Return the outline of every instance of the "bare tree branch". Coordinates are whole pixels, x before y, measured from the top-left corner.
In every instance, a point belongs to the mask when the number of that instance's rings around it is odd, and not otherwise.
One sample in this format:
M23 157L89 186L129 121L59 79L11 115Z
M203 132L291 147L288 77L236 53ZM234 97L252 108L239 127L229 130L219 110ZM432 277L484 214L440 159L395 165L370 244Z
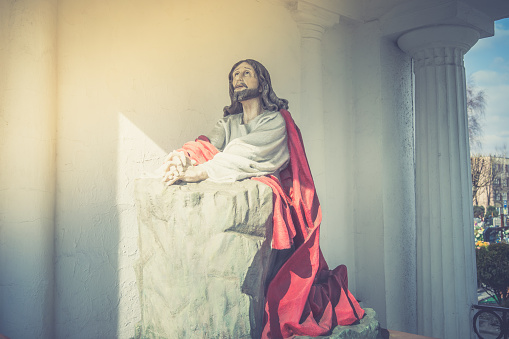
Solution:
M483 134L483 121L485 116L486 100L486 96L483 90L478 89L473 79L470 77L468 80L466 89L467 91L467 106L468 124L469 134L470 150L481 150L482 148L481 138Z
M474 205L478 205L478 198L483 191L486 192L488 207L491 203L491 198L494 182L501 179L501 174L504 172L503 165L500 161L501 158L505 158L503 154L487 155L476 154L471 156L472 191L472 196Z

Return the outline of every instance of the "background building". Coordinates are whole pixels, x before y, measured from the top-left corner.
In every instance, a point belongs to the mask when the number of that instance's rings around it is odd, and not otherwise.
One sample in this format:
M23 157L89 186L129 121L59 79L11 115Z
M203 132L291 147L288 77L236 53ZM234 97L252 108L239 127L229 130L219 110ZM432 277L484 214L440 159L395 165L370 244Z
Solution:
M492 156L485 156L483 157L475 157L471 158L473 189L473 201L474 205L484 206L486 211L489 205L496 207L500 213L504 213L504 202L507 207L507 198L509 191L509 158Z

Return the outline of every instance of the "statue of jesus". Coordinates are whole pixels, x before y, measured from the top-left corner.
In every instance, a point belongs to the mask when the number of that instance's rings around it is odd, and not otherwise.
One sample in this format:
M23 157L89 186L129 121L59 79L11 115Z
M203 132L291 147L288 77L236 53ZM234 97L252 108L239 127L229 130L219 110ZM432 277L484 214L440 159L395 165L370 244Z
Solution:
M178 181L195 182L207 179L218 183L232 182L243 179L271 174L277 175L280 169L285 167L289 158L286 136L285 122L279 111L283 109L288 109L288 101L277 97L272 88L270 76L264 65L254 60L248 59L237 62L232 68L229 74L229 90L231 101L231 105L224 108L224 118L220 120L207 136L209 142L220 151L214 158L200 165L194 166L191 160L181 151L173 151L166 157L165 161L163 181L170 185Z
M273 191L273 224L271 245L276 254L275 268L266 283L265 308L262 338L287 338L297 335L318 336L330 334L336 325L351 325L363 317L364 311L349 291L346 268L343 264L330 271L319 247L319 231L321 220L321 210L302 142L301 134L288 111L288 101L277 97L272 88L269 73L262 64L247 58L236 63L229 72L229 88L231 105L224 108L224 116L208 134L184 145L182 149L171 152L165 159L163 166L163 181L170 186L178 181L193 182L208 180L224 183L251 178L270 186Z

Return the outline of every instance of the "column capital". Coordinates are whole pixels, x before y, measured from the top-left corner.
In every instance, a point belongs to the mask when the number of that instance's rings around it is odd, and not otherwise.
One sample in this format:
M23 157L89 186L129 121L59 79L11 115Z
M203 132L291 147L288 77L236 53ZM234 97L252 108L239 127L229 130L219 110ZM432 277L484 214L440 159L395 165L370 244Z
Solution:
M297 23L300 30L302 38L314 38L320 40L322 39L323 34L327 28L331 27L335 24L339 23L339 15L310 2L298 0L300 1L292 2L292 14L294 19Z
M399 47L415 59L421 59L426 57L430 53L425 53L426 50L433 50L446 48L450 50L459 52L462 60L463 55L477 42L480 36L479 32L472 28L464 26L444 25L419 28L408 32L399 37L397 41ZM442 57L447 58L447 55L443 55L439 52L437 53L432 53L432 57Z
M494 21L491 16L475 7L462 1L456 0L410 0L404 1L380 18L382 32L385 36L395 40L406 33L421 28L436 26L450 25L455 26L466 26L478 31L480 38L482 38L494 35Z

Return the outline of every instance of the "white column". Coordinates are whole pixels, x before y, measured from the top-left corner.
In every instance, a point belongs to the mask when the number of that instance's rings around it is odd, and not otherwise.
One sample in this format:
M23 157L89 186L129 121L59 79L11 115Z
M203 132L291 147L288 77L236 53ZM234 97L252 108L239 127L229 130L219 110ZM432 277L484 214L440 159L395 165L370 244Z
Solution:
M463 56L478 40L479 34L476 30L462 26L448 26L444 25L417 29L404 34L398 40L399 47L411 55L414 61L415 87L415 123L417 258L417 325L419 334L440 338L472 338L471 307L476 301L476 277L473 232L473 216L471 200L471 182L466 105L465 72L463 64Z
M54 262L55 143L56 103L56 24L57 0L20 0L16 1L1 1L0 6L0 294L0 332L12 338L53 338Z
M325 176L325 152L324 129L323 90L323 86L322 69L323 65L322 54L322 38L326 28L331 26L339 21L339 16L303 1L299 1L298 8L295 18L301 33L301 108L299 124L303 137L307 155L319 197L326 197Z

